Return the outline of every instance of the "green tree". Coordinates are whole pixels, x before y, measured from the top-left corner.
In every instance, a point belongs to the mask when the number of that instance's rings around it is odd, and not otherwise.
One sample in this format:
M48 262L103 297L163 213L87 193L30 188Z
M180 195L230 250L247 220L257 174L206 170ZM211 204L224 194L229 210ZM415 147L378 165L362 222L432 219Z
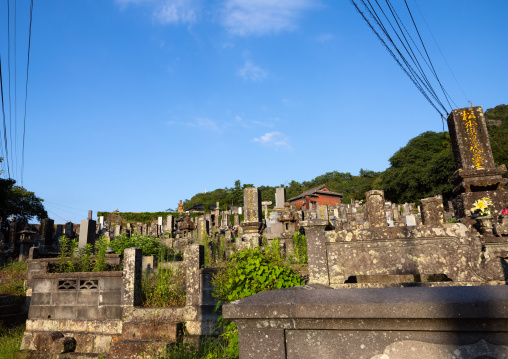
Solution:
M485 112L485 116L490 137L491 147L496 165L504 164L508 165L508 105L499 105L494 108L489 109ZM508 174L504 175L508 177Z
M2 224L4 231L7 227L7 219L13 216L14 220L26 223L35 216L39 221L48 217L48 215L42 203L44 201L33 193L20 186L15 185L16 181L12 179L6 179L0 178L0 217L3 219Z
M399 203L408 202L415 202L423 198L440 194L447 198L451 197L451 191L453 187L448 181L455 169L450 144L448 133L438 133L430 131L423 133L409 141L407 145L396 152L389 160L391 165L382 175L382 187L385 191L385 195L386 199Z

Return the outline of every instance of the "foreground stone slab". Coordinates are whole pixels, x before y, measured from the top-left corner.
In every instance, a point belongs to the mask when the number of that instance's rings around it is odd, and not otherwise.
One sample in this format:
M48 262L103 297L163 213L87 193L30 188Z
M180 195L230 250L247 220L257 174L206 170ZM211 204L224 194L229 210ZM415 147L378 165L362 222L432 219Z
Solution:
M240 358L374 358L378 359L411 358L508 358L508 287L503 286L355 289L333 289L320 285L313 285L265 292L234 302L223 307L223 316L235 322L239 329Z

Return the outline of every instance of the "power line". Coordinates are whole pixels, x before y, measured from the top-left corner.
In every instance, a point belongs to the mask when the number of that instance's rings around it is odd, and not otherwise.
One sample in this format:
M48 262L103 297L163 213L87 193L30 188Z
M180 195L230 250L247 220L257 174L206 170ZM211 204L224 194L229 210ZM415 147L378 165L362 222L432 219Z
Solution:
M17 52L16 39L17 17L17 1L14 1L14 29L13 33L14 39L14 93L15 91L14 98L15 106L14 110L15 118L15 140L14 147L16 162L15 170L16 172L16 178L18 178L18 167L19 167L17 147L18 142L17 127Z
M72 207L64 205L58 204L57 203L46 200L43 201L46 202L51 203L58 206L59 206L68 208L80 211L87 211L89 210L79 209Z
M11 71L10 40L10 4L9 0L5 0L7 1L7 15L8 19L7 23L8 45L8 87L9 109L9 133L10 149L11 163L13 167L14 165L12 146L13 141L12 140L12 113L11 90ZM13 168L13 176L14 174L14 167Z
M47 209L47 211L60 218L64 220L64 221L68 221L69 220L59 215L54 212L50 211L52 210Z
M78 217L83 216L83 213L77 213L73 211L67 210L59 207L59 206L48 203L45 202L47 201L44 201L46 206L49 206L55 209L56 210L65 212L73 215ZM83 212L87 213L86 211Z
M414 0L414 2L421 16L435 43L448 68L458 86L465 98L467 103L468 98L465 93L463 89L459 83L457 79L441 49L436 39L433 34L433 33L428 24L422 12L417 3L418 2ZM454 106L458 107L456 104Z
M360 8L358 4L354 0L350 0L356 10L362 17L392 57L411 80L415 86L440 115L441 117L445 117L439 108L443 109L445 114L449 112L434 89L430 79L432 77L436 80L441 89L449 107L453 108L450 102L454 102L444 87L436 71L428 53L419 30L406 0L405 3L424 52L427 56L424 56L420 48L415 42L413 38L395 9L389 0L385 0L388 11L384 10L379 1L361 0L359 1L365 9L365 14ZM432 75L429 77L420 62L422 60L426 64ZM372 19L372 23L366 16L368 13ZM383 20L380 15L384 16ZM377 8L372 4L376 4Z
M21 178L21 186L23 185L24 163L25 144L26 126L26 116L27 100L28 78L29 70L30 56L31 34L32 24L33 4L33 0L31 0L30 11L29 35L28 47L27 68L26 74L25 95L25 103L23 129L22 153Z
M8 147L7 143L8 143L7 139L6 122L5 117L4 102L3 83L2 70L1 59L1 55L0 57L0 87L1 93L2 107L3 121L4 143L5 153L5 157L4 157L6 161L8 173L9 178L11 178L10 171L9 160Z
M364 14L355 2L354 0L350 0L353 5L357 11L368 25L377 37L382 44L399 66L406 74L421 93L427 100L436 111L442 116L442 114L414 76L413 75L414 72L407 62L407 60L405 63L408 69L405 68L389 46L388 46L384 40ZM381 29L386 34L386 30L382 24L378 21L372 12L363 0L361 0L362 4L363 4L367 11L373 18ZM389 38L389 34L387 37Z
M424 44L419 31L413 17L406 0L404 0L406 5L406 7L409 13L414 26L417 33L421 42L433 71L435 77L439 84L441 88L450 107L451 107L447 94L442 85L436 72L429 55Z

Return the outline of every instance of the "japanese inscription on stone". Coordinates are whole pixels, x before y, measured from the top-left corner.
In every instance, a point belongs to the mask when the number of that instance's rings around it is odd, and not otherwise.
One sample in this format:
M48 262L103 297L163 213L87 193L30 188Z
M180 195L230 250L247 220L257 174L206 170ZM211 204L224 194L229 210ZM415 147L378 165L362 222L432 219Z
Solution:
M447 120L452 148L457 169L465 170L469 171L474 170L481 170L495 168L495 165L493 157L482 107L477 106L457 109L452 111Z
M484 151L483 147L478 138L478 130L477 132L478 124L473 110L469 111L469 112L464 109L462 114L462 118L464 122L465 129L469 139L470 145L469 151L471 152L471 157L472 161L477 169L483 167L485 160L483 156Z

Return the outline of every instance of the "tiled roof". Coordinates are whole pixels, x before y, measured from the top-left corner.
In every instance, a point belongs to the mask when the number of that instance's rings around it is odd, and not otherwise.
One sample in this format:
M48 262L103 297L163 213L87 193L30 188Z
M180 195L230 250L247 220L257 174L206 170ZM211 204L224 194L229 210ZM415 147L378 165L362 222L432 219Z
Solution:
M324 188L327 188L326 185L321 185L316 187L315 187L306 191L305 191L299 195L288 200L288 202L291 202L301 198L305 198L306 196L310 196L318 194L323 194L333 196L338 196L342 198L344 194L330 191L323 191Z

